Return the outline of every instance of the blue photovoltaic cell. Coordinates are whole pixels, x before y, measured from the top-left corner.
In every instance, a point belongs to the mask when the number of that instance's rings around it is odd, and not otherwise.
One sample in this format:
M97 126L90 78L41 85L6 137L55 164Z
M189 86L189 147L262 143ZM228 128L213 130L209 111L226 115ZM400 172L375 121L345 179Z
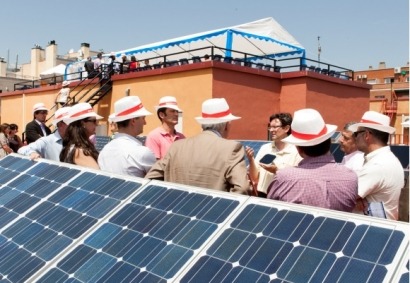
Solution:
M316 217L311 214L278 209L252 204L247 206L231 223L231 227L227 228L183 278L181 282L230 282L234 280L238 282L270 282L271 278L287 282L364 282L370 278L370 282L384 282L387 271L387 265L392 263L393 257L403 243L404 232L368 225L357 225L353 222L320 216Z
M410 261L407 261L407 263L404 269L405 269L403 273L401 274L399 283L408 283L410 279L409 276L409 265Z
M0 167L0 171L8 173L8 183L0 188L0 277L5 278L6 282L22 282L34 274L48 262L53 260L77 239L92 228L100 218L105 216L113 210L120 202L138 189L142 183L101 176L102 184L97 183L98 187L93 190L86 190L69 186L66 182L83 184L81 170L44 162L35 162L12 155L0 160L0 166L8 166L16 168L16 172L6 167ZM90 182L95 184L97 174L91 174ZM17 172L18 168L25 172Z
M6 168L10 170L15 170L19 172L25 171L28 168L32 166L33 166L33 161L27 159L23 159L16 157L12 155L9 155L2 159L0 161L0 167L2 168Z
M99 153L103 148L103 147L112 139L108 136L96 136L96 149Z
M159 186L148 186L128 204L103 225L72 252L57 264L57 270L53 269L40 280L66 278L68 274L74 274L75 278L85 282L98 282L106 280L113 282L119 282L123 280L127 282L165 282L176 275L179 271L192 257L195 251L202 247L205 243L217 229L219 224L225 221L239 204L238 201Z
M407 258L409 240L407 223L391 221L245 196L174 185L164 186L162 182L129 177L125 178L108 176L102 172L56 162L34 161L12 154L0 160L0 282L164 282L362 282L408 282L409 270ZM250 145L258 150L256 143Z

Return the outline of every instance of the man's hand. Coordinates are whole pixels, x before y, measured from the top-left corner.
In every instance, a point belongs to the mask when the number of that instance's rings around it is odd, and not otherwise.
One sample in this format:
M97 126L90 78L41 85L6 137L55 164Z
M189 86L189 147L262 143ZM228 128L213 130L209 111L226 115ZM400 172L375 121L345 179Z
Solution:
M36 153L38 152L34 152L30 154L29 157L31 160L39 160L37 159L41 158L40 154Z
M254 159L254 152L253 148L249 147L250 146L245 146L245 152L248 159L250 161Z
M277 170L278 170L277 166L273 164L268 164L270 165L259 163L260 166L267 171L271 173L276 174Z

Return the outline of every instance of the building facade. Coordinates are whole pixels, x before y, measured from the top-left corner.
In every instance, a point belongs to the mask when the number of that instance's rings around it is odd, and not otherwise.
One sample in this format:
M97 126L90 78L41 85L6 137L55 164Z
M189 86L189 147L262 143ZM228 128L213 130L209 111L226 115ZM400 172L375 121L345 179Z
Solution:
M387 68L385 62L380 62L377 70L371 67L367 70L359 71L355 71L355 81L362 82L371 85L369 105L369 109L388 115L391 119L391 126L396 127L396 133L391 137L392 143L399 144L409 144L409 130L408 126L401 125L409 118L409 63L405 66L391 68Z
M30 62L22 64L13 68L7 68L11 65L2 56L0 59L0 92L13 91L15 84L29 80L36 80L40 79L40 74L43 72L61 64L65 65L71 62L81 60L90 56L94 56L99 52L90 50L90 45L87 43L81 43L80 49L76 51L71 50L66 54L62 55L58 55L58 44L53 40L48 43L46 47L44 48L39 45L35 45L31 50Z

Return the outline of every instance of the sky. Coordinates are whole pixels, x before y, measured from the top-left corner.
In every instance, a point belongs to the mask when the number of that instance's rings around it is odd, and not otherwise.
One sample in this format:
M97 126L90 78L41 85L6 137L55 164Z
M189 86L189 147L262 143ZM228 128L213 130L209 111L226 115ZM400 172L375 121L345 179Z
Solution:
M36 43L45 49L50 40L56 40L59 55L64 55L71 49L77 51L84 42L89 43L92 51L102 50L107 53L201 32L243 24L271 16L290 33L306 50L307 58L317 60L319 42L321 47L320 61L357 71L366 70L371 66L376 69L380 62L385 62L387 68L406 66L409 61L409 0L266 0L151 0L147 1L127 0L72 0L68 1L56 0L15 0L2 2L0 19L2 23L0 30L3 30L0 42L0 55L12 65L30 62L30 52Z

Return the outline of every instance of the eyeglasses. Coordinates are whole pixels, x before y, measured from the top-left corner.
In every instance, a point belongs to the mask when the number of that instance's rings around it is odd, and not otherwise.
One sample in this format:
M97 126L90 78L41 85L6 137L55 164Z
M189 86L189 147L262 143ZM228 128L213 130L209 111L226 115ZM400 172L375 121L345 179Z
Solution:
M49 111L38 111L35 113L40 114L46 114L47 116L48 112Z
M275 126L268 126L268 130L278 129L279 128L284 127L281 125L277 125Z
M96 124L97 124L97 119L87 119L83 120L86 122L90 122Z
M353 133L353 135L355 138L361 133L366 132L366 130L359 130L361 131L357 131Z

